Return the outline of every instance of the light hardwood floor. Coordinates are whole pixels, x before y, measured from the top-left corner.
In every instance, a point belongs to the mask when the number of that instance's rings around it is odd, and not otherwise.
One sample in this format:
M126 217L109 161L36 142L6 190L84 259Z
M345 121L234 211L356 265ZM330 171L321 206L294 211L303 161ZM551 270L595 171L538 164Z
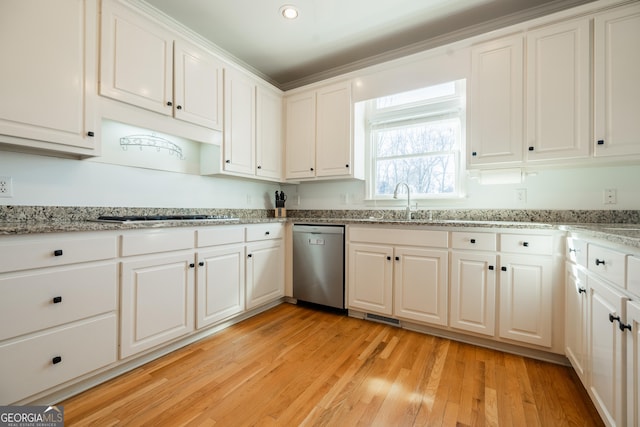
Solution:
M152 426L207 425L228 426L298 426L600 426L602 422L575 374L568 368L371 322L288 304L284 304L229 328L210 338L188 346L63 402L66 425L125 426L148 425Z

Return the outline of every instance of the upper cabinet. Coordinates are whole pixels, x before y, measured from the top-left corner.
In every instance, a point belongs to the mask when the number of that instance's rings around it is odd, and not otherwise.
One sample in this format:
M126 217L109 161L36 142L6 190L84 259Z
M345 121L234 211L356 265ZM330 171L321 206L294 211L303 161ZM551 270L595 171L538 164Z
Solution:
M621 7L608 12L596 15L594 22L595 60L594 78L595 82L594 104L595 108L595 156L624 156L640 154L640 49L637 44L640 39L640 2L625 7Z
M472 49L472 64L469 127L469 142L468 157L470 165L518 162L522 160L523 116L523 36L515 36L481 44Z
M589 20L582 19L549 26L529 32L526 37L527 54L526 59L526 132L525 145L526 161L555 159L585 158L589 156L590 126L590 32Z
M0 53L6 62L0 71L0 142L18 146L61 152L82 156L99 154L99 125L96 108L97 42L97 0L64 0L53 2L38 2L36 14L33 3L20 0L4 0L0 5L0 15L4 17L0 26Z
M355 151L354 141L352 137L352 118L351 82L347 81L334 84L310 91L298 93L286 98L286 178L290 180L321 178L358 178L354 163Z
M256 116L256 85L255 81L242 73L228 68L225 83L225 97L223 157L224 161L223 167L224 171L250 175L255 174L255 148L256 134L255 130Z
M102 8L102 27L100 81L100 95L111 98L195 124L222 131L223 63L212 55L182 40L159 24L127 7L113 1L104 1Z
M281 93L275 91L263 85L257 85L256 102L256 175L261 178L281 181L283 174L283 103Z

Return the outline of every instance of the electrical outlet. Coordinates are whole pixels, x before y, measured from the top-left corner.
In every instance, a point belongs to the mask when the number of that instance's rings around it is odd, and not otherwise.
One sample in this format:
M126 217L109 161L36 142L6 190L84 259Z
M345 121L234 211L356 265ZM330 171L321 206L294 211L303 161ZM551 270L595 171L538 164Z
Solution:
M3 197L8 198L13 197L13 193L12 178L8 176L0 176L0 197Z
M603 203L606 204L616 204L617 202L617 193L616 189L605 189L603 193Z
M522 204L526 203L527 197L527 193L526 189L520 188L522 189L516 189L516 195L515 193L517 203Z

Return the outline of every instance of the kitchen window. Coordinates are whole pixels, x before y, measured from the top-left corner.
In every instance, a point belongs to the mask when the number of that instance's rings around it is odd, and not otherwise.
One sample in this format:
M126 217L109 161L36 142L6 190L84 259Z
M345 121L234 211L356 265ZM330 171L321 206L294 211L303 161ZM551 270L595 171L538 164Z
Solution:
M391 199L397 183L404 182L410 186L412 198L419 199L449 198L461 196L461 181L465 128L465 80L459 80L375 99L365 102L365 136L368 142L367 147L369 163L367 173L367 198L377 200Z

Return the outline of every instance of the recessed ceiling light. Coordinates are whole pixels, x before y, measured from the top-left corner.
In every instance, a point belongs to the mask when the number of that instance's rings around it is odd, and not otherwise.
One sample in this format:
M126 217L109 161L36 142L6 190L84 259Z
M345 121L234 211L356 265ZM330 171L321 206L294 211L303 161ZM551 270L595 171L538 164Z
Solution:
M289 19L292 20L297 18L299 14L298 11L295 6L289 5L285 5L280 8L280 12L285 19Z

